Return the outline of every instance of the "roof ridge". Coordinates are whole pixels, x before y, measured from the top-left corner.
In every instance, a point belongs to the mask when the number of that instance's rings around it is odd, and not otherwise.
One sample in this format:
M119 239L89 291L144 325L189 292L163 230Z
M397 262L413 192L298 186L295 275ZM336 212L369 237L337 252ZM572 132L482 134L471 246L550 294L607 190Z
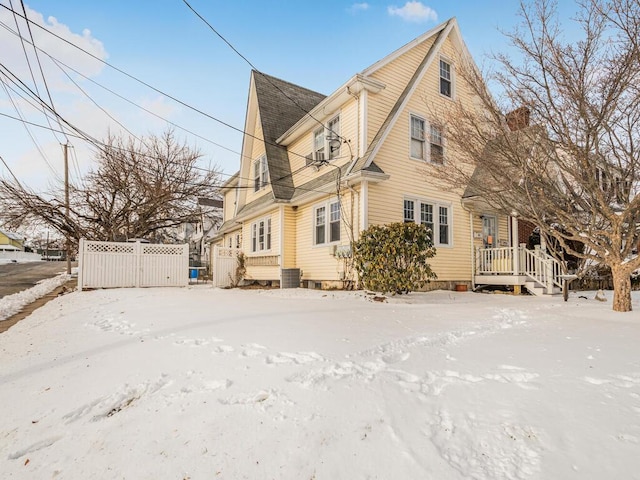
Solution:
M347 172L350 174L366 168L372 161L384 140L395 123L401 110L406 104L414 89L424 75L427 67L435 54L440 48L442 43L456 23L454 16L444 24L444 28L437 28L437 37L412 75L407 84L401 93L373 138L362 157L355 159Z
M300 89L307 91L316 95L321 95L326 97L327 95L311 89L307 88L286 80L281 79L281 78L270 75L255 69L252 69L252 73L260 75L269 79L272 79L294 87Z

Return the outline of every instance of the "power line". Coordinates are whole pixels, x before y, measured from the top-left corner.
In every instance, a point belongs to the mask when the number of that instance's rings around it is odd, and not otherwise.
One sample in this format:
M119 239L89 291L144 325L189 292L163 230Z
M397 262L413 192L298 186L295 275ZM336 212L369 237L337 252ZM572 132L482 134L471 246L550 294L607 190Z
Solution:
M18 186L20 186L21 189L22 187L22 186L16 176L11 169L2 156L0 154L0 160L4 165L7 169L15 181Z
M102 142L96 139L90 140L78 134L69 133L70 136L82 139L88 142L98 150L103 151L106 147L126 153L134 153L144 157L157 160L161 160L161 158L141 152L115 146ZM273 180L269 180L268 184L272 186L277 185L283 180L309 167L308 164L288 174ZM209 173L215 173L220 176L232 178L235 175L222 172L218 172L195 165L191 168ZM225 187L221 186L215 187L219 190L232 189L253 189L254 185L248 185L241 187ZM307 192L324 193L328 193L323 190L307 188L299 186L295 189ZM49 130L49 127L32 122L24 121L28 124L40 128ZM21 119L0 112L0 115L11 119L21 121ZM237 178L251 182L255 179L244 177ZM138 165L138 168L143 169L142 165ZM345 158L347 157L338 157L335 159ZM68 121L61 119L66 123Z
M97 86L126 102L165 122L170 125L179 129L211 144L235 154L249 158L241 153L194 132L184 127L161 116L98 82L53 56L46 51L39 47L35 46L40 52L48 57L65 75L69 76L62 66L71 71ZM10 33L17 36L28 43L28 40L23 38L4 23L0 21L0 25ZM86 53L90 55L87 51Z
M281 145L268 141L264 138L260 138L240 128L236 127L181 100L159 89L102 59L55 33L25 17L16 12L17 15L24 19L29 23L37 27L62 41L79 50L105 65L133 80L189 109L224 126L262 142L273 146L282 147ZM288 152L295 156L306 158L304 155L293 152ZM1 7L10 11L15 12L5 5L0 4Z
M267 141L266 139L257 137L245 131L233 126L186 103L156 88L119 68L114 66L85 50L80 47L32 21L24 16L23 19L29 24L33 23L34 25L86 54L126 76L188 108L230 128L264 143L280 147L281 145ZM62 120L67 125L80 134L78 135L71 135L85 140L100 149L104 144L71 124L65 120L56 112L54 108L49 107L41 98L27 87L15 75L11 74L15 78L30 91L31 95L37 98L40 103L53 113L58 121ZM305 166L276 180L279 181L300 171L308 167L305 162ZM293 152L287 152L293 155L297 156L306 160L306 156ZM296 102L274 84L275 87L296 104ZM9 8L4 5L0 5L4 8L9 10L20 16L20 14ZM66 135L61 124L59 132ZM16 35L10 28L3 24L2 25L7 29ZM32 43L33 46L46 54L47 53L37 47ZM302 190L317 191L319 190L304 189ZM303 111L308 112L298 105ZM253 179L242 179L250 181ZM42 126L38 125L41 128L47 128ZM51 126L50 130L55 131ZM51 56L47 54L51 58L55 61ZM4 68L8 71L4 66L0 64ZM322 123L315 119L317 121L322 125ZM8 115L3 115L11 118Z
M203 22L224 42L241 58L258 73L260 74L274 87L307 115L324 128L328 130L342 140L347 140L337 132L325 126L325 125L302 106L301 106L297 100L290 96L277 85L267 76L263 73L249 60L241 53L221 34L198 12L191 6L187 0L183 0L187 7Z
M20 120L39 153L41 157L44 161L47 166L58 180L62 180L58 173L53 167L42 149L32 133L29 128L22 112L17 104L13 99L9 91L10 87L6 83L4 79L0 78L0 82L1 82L9 100L13 106L16 113L20 118Z
M21 5L24 17L29 35L41 76L46 91L48 96L51 107L55 109L53 101L39 57L32 31L28 19L25 6L23 0L20 0ZM22 40L23 49L25 53L25 55L34 84L36 91L39 95L38 85L34 77L29 60L24 47L24 41ZM14 17L17 26L18 24L15 12L14 13ZM10 0L10 4L13 10L12 0ZM68 139L63 132L66 141L68 142ZM58 122L58 123L62 131L62 125ZM21 39L24 38L20 34ZM48 117L47 118L47 122L49 122Z

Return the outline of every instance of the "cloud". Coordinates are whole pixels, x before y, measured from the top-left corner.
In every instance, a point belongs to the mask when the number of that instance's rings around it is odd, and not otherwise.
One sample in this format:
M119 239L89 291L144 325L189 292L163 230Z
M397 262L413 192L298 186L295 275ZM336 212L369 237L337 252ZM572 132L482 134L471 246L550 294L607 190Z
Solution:
M419 1L408 1L403 7L389 6L387 10L389 15L399 17L406 21L413 22L437 21L437 15L436 11Z
M352 14L356 14L360 12L368 10L371 6L367 3L365 2L361 2L359 3L355 3L350 6L347 10L348 12Z
M108 56L103 44L93 36L87 28L78 33L73 32L68 26L58 21L55 17L49 16L46 20L42 14L27 7L26 10L27 16L32 23L31 28L35 45L47 53L86 75L92 77L99 75L104 67L102 63L69 44L74 44L98 58L105 60ZM20 78L30 78L29 68L25 59L21 41L17 35L12 13L8 10L1 10L0 15L0 21L10 28L0 30L0 42L3 46L3 64ZM39 51L38 55L50 88L66 90L68 81L63 74L44 53ZM35 54L31 45L26 23L21 17L17 17L20 31L25 39L24 46L32 64L36 64ZM27 83L32 84L32 80Z

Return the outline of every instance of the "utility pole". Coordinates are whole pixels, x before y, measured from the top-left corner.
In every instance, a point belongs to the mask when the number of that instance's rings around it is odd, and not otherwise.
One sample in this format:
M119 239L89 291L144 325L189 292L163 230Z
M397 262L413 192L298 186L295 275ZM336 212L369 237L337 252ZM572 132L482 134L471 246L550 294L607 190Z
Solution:
M69 222L69 212L70 208L69 203L69 181L68 158L68 142L63 145L64 149L64 169L65 191L65 217L68 228ZM70 244L70 236L67 227L66 242L66 273L69 274L71 273L71 264L70 255L71 251Z

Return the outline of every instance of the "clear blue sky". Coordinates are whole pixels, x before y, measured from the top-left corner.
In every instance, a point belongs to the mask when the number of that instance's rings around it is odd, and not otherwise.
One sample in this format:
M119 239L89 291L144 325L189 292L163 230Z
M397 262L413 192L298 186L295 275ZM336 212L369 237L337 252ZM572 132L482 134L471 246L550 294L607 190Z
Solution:
M506 40L497 29L510 30L517 21L518 2L511 0L441 0L404 2L372 0L367 2L328 0L321 2L301 2L188 0L190 4L261 71L326 94L330 93L356 73L448 18L456 16L468 47L478 64L483 65L487 53L506 49ZM190 105L241 129L244 123L250 66L235 53L179 0L111 0L107 1L67 0L33 0L26 3L29 17L77 43L119 68ZM237 152L241 150L241 135L160 95L63 44L37 28L33 28L35 43L56 58L75 67L106 87L211 141ZM38 190L62 172L61 137L35 127L30 128L46 158L42 158L21 122L0 116L0 153L20 180ZM45 57L41 55L54 104L63 116L95 137L104 139L108 131L118 132L121 128L99 110ZM103 108L136 135L162 132L168 124L132 106L72 73L72 78ZM6 8L0 8L0 62L29 85L33 85L20 43L6 28L15 29L15 18ZM203 151L202 165L218 165L228 176L239 168L239 155L176 129L179 136ZM72 170L74 180L91 165L91 154L80 140L71 139L79 160ZM43 114L24 104L10 91L25 117L35 123L47 125ZM0 113L16 117L16 111L4 89L0 87ZM574 3L561 1L562 7L570 11ZM36 79L44 96L43 85L36 70ZM0 5L10 7L10 0L0 0ZM11 0L14 7L21 8L18 0ZM0 164L0 174L7 175L6 169Z

